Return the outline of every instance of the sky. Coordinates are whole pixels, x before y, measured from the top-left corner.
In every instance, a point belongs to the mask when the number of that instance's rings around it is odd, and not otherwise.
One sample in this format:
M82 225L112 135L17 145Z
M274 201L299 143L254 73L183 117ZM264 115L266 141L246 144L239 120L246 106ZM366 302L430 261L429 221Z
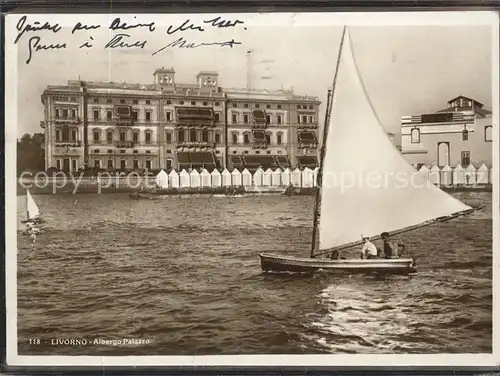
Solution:
M70 80L105 81L152 84L154 69L175 67L177 83L195 83L197 73L202 70L214 70L219 72L222 87L245 88L247 79L246 50L253 49L252 87L263 89L294 89L295 94L317 96L322 102L320 120L324 113L327 91L332 82L340 41L342 26L323 23L304 25L291 22L269 26L264 21L254 25L243 16L244 24L231 28L207 28L203 33L191 30L168 35L166 26L157 26L153 33L146 28L112 32L108 28L109 22L99 29L86 32L81 31L71 34L72 27L64 27L56 34L49 31L23 34L17 45L17 58L18 138L25 133L42 132L39 124L43 117L43 106L39 97L48 85L64 85ZM491 29L487 26L349 26L355 57L369 96L386 131L399 134L401 116L436 111L446 107L446 102L459 95L469 96L491 108L492 98L491 54ZM181 37L194 42L220 42L233 39L242 43L233 47L205 46L194 49L167 49L153 56L152 52ZM128 32L134 41L148 40L144 49L103 49L113 33ZM43 43L67 43L66 49L35 52L30 63L25 63L28 56L28 39L35 35L41 36ZM92 37L92 49L77 48ZM176 16L175 25L181 25L187 16ZM30 17L29 22L45 20L40 17ZM90 16L82 20L91 24L94 19ZM133 16L128 16L126 20L133 24Z

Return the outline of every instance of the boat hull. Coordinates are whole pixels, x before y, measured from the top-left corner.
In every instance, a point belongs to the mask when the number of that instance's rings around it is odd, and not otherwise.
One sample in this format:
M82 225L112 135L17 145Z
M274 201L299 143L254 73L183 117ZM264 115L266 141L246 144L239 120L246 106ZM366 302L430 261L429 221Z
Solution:
M288 256L282 256L270 254L260 254L261 265L261 269L266 272L310 273L319 270L326 270L334 272L352 273L350 274L359 273L393 274L404 275L412 274L417 271L415 261L410 258L388 259L356 259L346 260L340 259L338 260L324 259L300 258Z

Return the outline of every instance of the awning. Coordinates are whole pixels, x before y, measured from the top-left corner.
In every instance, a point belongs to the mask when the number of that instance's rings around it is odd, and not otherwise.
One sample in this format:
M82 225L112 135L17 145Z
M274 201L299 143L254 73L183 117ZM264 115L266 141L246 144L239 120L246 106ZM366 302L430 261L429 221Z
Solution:
M254 142L262 143L266 143L267 142L266 135L265 131L255 130L253 130L252 133L253 138Z
M317 142L316 134L314 132L306 131L302 131L298 132L298 139L300 143L314 144L318 143Z
M230 156L230 160L233 167L236 168L240 168L245 166L245 164L241 156L236 156L232 155L234 156Z
M213 152L177 152L177 159L180 169L189 168L200 168L213 169L216 165L216 160Z
M260 167L265 170L269 168L276 168L277 166L276 160L275 160L274 156L268 155L263 156L257 155L245 155L243 158L245 162L245 166L249 169L255 169L259 167Z
M297 156L298 167L300 168L304 168L306 167L312 169L318 167L318 162L316 157L314 156Z
M266 119L265 112L262 110L253 110L252 112L254 120L257 123L261 123L265 124L266 123Z
M278 166L279 167L283 169L289 167L291 165L289 160L287 156L275 156L276 161Z

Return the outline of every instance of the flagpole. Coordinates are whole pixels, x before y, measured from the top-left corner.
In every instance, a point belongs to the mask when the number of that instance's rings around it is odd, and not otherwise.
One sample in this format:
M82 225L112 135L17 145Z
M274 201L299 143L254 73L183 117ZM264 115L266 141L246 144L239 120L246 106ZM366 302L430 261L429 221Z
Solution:
M323 162L326 150L326 143L332 107L336 84L340 62L347 26L344 26L342 33L337 62L332 85L332 89L328 91L327 106L325 116L325 121L323 131L323 136L321 142L319 169L317 176L317 190L314 208L313 230L312 239L311 252L310 257L314 259L317 246L318 237L317 234L320 217L321 197L321 191L323 167Z

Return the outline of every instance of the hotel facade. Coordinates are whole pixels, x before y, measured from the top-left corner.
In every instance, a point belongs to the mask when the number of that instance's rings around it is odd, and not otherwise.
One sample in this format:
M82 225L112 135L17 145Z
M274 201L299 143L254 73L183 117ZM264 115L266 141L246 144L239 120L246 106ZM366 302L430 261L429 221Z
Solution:
M465 169L471 164L478 168L484 163L487 167L492 168L492 112L486 109L483 104L470 98L459 96L447 102L447 107L435 113L421 114L401 117L401 152L408 161L416 166L421 165L431 166L436 165L441 168L447 166L454 167L459 164Z
M195 84L177 84L174 69L161 69L154 71L154 84L135 84L104 82L70 81L64 86L48 86L42 95L44 118L41 125L45 132L45 167L74 173L83 167L125 172L135 170L184 169L247 168L251 171L260 168L315 168L318 164L318 131L320 102L317 97L295 95L293 91L268 91L225 89L220 86L218 73L203 71L197 75Z

